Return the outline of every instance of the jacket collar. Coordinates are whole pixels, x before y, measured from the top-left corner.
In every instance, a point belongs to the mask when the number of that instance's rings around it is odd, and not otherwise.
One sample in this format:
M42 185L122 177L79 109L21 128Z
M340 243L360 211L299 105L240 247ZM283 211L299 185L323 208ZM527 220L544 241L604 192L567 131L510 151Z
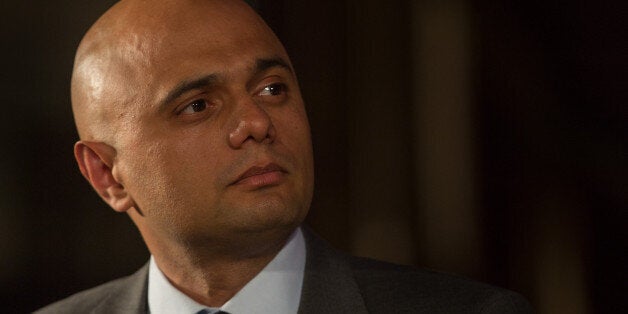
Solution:
M306 263L300 302L298 314L317 313L367 313L366 307L350 266L347 255L332 248L327 242L316 235L308 227L302 227L306 245ZM120 288L110 292L94 309L92 313L148 313L147 298L148 263L134 274L126 278L121 279Z
M337 251L307 228L303 227L306 244L306 262L304 279L299 310L299 314L316 313L367 313L366 307L356 282L346 254Z
M148 273L148 263L147 263L135 273L128 277L120 279L121 283L116 286L120 289L111 290L107 296L93 309L92 313L148 313L147 301Z

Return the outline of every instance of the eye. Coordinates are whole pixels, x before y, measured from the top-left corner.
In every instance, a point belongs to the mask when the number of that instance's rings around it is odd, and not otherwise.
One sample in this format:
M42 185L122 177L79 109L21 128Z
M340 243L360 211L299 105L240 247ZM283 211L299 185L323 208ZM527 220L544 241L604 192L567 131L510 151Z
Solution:
M185 107L181 112L181 114L191 114L203 111L207 108L207 101L203 99L197 99L192 102Z
M285 92L286 88L285 84L275 83L264 87L260 93L260 95L265 96L278 96Z

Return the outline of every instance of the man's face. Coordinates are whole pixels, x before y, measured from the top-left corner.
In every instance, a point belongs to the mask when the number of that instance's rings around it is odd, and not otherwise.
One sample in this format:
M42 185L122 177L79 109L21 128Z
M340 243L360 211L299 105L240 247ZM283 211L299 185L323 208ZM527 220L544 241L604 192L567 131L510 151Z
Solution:
M162 25L130 35L111 63L118 67L108 78L118 101L116 105L116 152L114 174L135 201L139 215L134 218L139 227L153 234L183 241L205 241L209 238L227 238L234 234L254 234L276 228L288 230L299 224L307 213L312 196L313 180L313 166L309 127L297 81L283 47L265 26L246 16L225 17L196 10L177 13Z

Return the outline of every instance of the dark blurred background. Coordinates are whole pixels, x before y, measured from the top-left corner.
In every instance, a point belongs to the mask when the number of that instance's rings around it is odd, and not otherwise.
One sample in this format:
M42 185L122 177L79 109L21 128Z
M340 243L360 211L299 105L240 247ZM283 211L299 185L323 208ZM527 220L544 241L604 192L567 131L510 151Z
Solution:
M298 73L311 120L315 151L317 183L309 224L337 247L365 256L452 272L518 291L530 300L540 313L613 313L627 309L628 186L627 104L628 74L627 13L625 1L539 1L437 0L397 1L323 0L319 1L251 0L285 43ZM3 313L25 313L77 291L131 273L147 261L148 253L129 218L108 208L81 177L71 153L76 138L69 101L69 83L74 51L86 29L115 1L2 1L2 87L0 183L0 306Z

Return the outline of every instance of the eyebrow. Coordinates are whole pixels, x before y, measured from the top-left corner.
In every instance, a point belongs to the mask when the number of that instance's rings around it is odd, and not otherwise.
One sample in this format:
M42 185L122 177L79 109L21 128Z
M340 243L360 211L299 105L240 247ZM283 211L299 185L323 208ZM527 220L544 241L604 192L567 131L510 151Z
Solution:
M189 81L185 81L179 84L166 95L159 103L158 109L159 108L163 110L166 106L182 95L192 90L198 89L209 86L215 84L218 79L218 74L210 74L200 78Z
M275 57L273 58L261 59L257 59L255 64L254 73L256 74L264 71L274 67L279 67L287 70L291 73L293 72L291 68L285 60L279 57Z
M189 81L184 81L171 90L159 103L158 107L162 110L166 108L169 104L187 92L216 84L219 79L219 74L214 73ZM293 73L292 69L285 60L279 57L275 57L271 58L261 58L256 60L253 70L253 76L254 76L271 68L278 67L285 69L292 74Z

